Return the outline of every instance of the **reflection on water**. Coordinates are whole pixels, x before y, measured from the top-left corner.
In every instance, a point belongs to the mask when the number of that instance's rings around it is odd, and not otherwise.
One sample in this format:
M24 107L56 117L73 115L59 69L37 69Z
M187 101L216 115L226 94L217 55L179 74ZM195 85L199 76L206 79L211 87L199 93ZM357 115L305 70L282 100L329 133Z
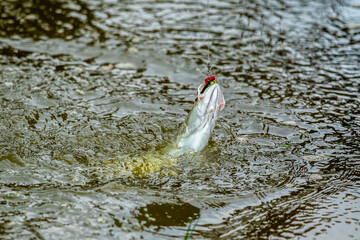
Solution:
M2 239L37 238L41 239L78 238L130 239L151 238L185 238L193 228L191 238L220 239L292 239L297 238L356 239L359 234L359 195L360 123L359 119L360 95L360 80L358 60L360 56L360 4L356 1L210 1L211 43L210 49L214 72L220 81L227 105L221 113L211 140L201 154L185 155L175 160L153 161L145 156L156 156L172 137L192 106L197 87L202 80L207 56L206 1L101 1L43 0L13 1L1 1L0 38L0 235Z
M189 221L196 217L200 216L200 209L186 203L182 204L161 204L154 203L141 207L138 211L139 213L137 218L140 222L144 221L143 225L146 227L153 226L158 226L156 227L165 226L163 227L170 226L186 226Z

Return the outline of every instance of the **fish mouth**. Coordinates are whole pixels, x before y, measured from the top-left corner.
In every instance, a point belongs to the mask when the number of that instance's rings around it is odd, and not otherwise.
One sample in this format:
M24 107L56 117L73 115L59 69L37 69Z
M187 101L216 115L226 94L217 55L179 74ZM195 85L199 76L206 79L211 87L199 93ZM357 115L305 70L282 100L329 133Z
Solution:
M223 109L225 105L225 101L219 85L216 83L209 86L204 83L205 84L201 84L198 88L198 95L197 99L199 103L203 102L208 103L207 106L208 109L211 105L211 103L218 103L219 101L217 100L220 100L220 109L221 111Z
M219 85L216 83L209 86L207 86L204 84L200 85L198 89L198 107L199 113L203 118L203 127L204 127L215 120L216 120L219 111L223 109L225 105L225 101Z
M209 89L212 87L208 88L210 87L206 87L208 86L204 83L202 84L198 87L198 99L201 100L204 98L206 92L210 90Z

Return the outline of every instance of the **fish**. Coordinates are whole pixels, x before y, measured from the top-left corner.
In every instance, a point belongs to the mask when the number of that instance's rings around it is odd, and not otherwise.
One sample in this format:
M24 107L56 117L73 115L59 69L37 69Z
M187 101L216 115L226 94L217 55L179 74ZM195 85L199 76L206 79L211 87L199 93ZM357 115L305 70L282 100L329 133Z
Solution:
M175 139L167 149L167 153L172 156L177 157L187 152L199 152L204 149L208 142L214 129L217 118L218 118L219 112L223 110L225 106L225 100L220 87L214 75L205 79L205 83L200 85L197 90L197 97L194 102L194 104L185 121L181 125Z
M156 151L149 151L142 155L131 156L125 158L120 161L117 159L112 159L105 162L108 167L109 172L105 174L109 177L120 174L132 174L141 176L142 175L159 171L168 167L172 166L177 163L177 158L186 153L200 152L207 145L213 131L220 111L224 109L225 105L225 100L220 87L215 77L213 76L205 79L205 83L201 84L197 90L197 98L195 99L194 104L185 121L181 124L177 133L171 142L164 145L166 146ZM170 174L175 174L177 173L171 170Z

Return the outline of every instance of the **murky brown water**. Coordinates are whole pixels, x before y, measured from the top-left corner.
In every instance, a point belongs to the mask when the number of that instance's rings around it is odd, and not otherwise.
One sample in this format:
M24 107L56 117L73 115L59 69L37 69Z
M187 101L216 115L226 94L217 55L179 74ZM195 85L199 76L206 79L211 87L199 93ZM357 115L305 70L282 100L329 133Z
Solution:
M358 239L360 235L360 187L359 183L360 167L360 1L220 1L210 0L211 44L210 49L214 72L220 81L227 105L222 112L209 145L199 154L182 156L172 165L158 166L160 170L142 175L124 171L121 164L128 159L155 152L169 141L191 107L198 85L203 82L207 55L206 0L158 1L4 0L0 5L0 239L181 239L190 236L194 239Z

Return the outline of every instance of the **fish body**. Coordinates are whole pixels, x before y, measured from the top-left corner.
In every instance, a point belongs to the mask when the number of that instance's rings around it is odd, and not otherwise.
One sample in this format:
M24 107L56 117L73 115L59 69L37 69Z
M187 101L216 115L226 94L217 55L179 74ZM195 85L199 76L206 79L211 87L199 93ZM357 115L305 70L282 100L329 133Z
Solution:
M181 124L177 135L174 141L168 149L167 153L173 156L179 156L186 152L200 152L207 144L213 131L218 114L225 106L225 101L219 85L216 82L215 77L213 81L206 82L198 87L198 96L195 101L193 107L189 113L185 122Z
M193 106L186 119L181 125L177 134L173 141L169 145L158 152L156 151L150 151L140 156L134 156L125 158L120 161L117 159L112 159L105 162L110 172L105 175L110 176L120 174L127 174L142 175L149 173L160 171L162 168L176 164L177 157L187 152L200 152L207 144L213 131L218 114L225 106L225 101L219 85L216 82L215 76L199 86L198 90L198 94ZM174 174L177 172L173 172L170 174Z

